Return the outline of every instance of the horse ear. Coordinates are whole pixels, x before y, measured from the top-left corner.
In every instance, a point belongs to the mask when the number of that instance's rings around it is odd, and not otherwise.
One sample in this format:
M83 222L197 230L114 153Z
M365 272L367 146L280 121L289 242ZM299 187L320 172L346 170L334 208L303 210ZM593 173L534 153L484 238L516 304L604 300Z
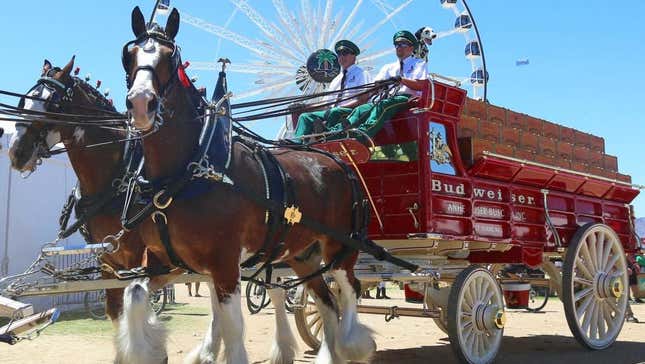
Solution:
M61 71L62 71L64 75L70 75L72 70L74 66L75 58L75 54L68 63L68 64L65 65Z
M50 70L53 68L52 65L49 60L45 59L44 62L42 71L42 75L44 75Z
M179 13L176 8L173 8L173 9L170 15L169 15L165 29L165 32L168 38L174 40L174 39L178 32L180 17Z
M146 32L146 26L144 17L139 7L137 5L133 10L131 16L131 24L134 35L138 38L141 35Z

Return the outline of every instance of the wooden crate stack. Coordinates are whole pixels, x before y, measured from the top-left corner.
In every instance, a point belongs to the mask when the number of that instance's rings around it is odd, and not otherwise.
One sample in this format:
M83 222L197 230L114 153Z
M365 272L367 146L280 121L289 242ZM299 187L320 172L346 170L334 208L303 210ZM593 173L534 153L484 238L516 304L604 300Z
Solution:
M631 183L631 177L618 172L617 157L605 154L604 139L581 131L490 104L467 98L457 128L457 135L463 150L469 151L462 157L468 167L485 151L567 169Z

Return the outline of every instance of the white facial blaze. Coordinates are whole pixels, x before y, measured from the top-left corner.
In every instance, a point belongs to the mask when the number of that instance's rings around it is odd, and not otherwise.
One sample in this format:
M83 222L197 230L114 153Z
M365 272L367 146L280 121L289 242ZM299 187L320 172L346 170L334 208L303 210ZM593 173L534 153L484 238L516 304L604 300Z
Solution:
M27 110L39 111L43 112L47 110L44 101L28 98L25 98L24 109ZM34 90L26 95L32 97L37 97L43 100L46 100L50 98L52 91L46 87L42 87L42 94L38 95L38 91Z
M150 128L154 117L154 113L148 113L148 103L155 97L153 81L153 73L149 70L142 69L136 73L127 97L132 104L132 122L136 128L146 130ZM150 67L155 68L159 61L159 48L155 46L155 41L150 38L137 44L139 50L137 53L137 63L138 67Z

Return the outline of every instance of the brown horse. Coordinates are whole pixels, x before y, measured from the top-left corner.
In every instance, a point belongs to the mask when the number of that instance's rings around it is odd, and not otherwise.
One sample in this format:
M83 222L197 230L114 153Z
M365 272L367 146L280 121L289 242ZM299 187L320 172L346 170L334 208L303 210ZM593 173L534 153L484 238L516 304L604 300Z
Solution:
M213 301L213 310L221 319L220 332L224 345L227 363L248 363L243 341L243 327L240 303L240 263L246 256L261 249L268 227L265 222L265 208L227 183L214 182L207 191L197 197L176 199L161 211L166 216L171 246L183 263L194 270L212 277L217 293L217 301ZM179 14L175 8L170 15L164 31L147 29L143 16L137 6L132 13L132 28L137 39L130 48L124 47L123 61L129 84L127 102L131 125L143 133L150 133L143 141L146 177L159 182L180 175L185 171L197 146L202 126L190 87L177 79L182 66L179 51L174 41L179 25ZM306 282L324 321L324 338L316 363L341 363L347 360L365 361L376 349L369 329L358 323L356 314L357 282L353 270L357 257L356 251L340 255L348 249L327 235L296 223L287 231L278 260L289 264L299 277L305 277L320 269L317 263L302 258L301 253L318 241L324 262L335 262L332 274L340 288L340 295L336 299L320 274ZM273 154L291 180L291 189L302 214L329 227L347 234L352 231L352 186L344 169L332 158L316 152L276 149ZM255 151L239 143L233 143L230 166L226 172L233 182L256 196L264 196L265 184L262 169L256 158ZM149 218L140 227L139 231L147 247L156 253L166 251L160 242L158 228ZM276 337L276 345L281 346L280 337ZM214 328L211 334L218 339Z
M16 133L11 142L9 153L12 167L20 172L32 171L36 169L38 159L46 155L55 144L62 142L68 150L69 159L78 178L82 201L93 201L112 190L113 181L123 176L123 161L124 145L117 143L84 150L83 146L123 139L125 136L124 132L92 126L85 127L35 121L30 123L16 123ZM26 95L37 99L26 98L22 100L24 110L29 110L53 112L99 117L114 116L119 115L109 101L95 88L70 74L74 64L74 58L62 69L53 67L49 61L45 60L41 77L38 82ZM117 270L141 266L145 248L136 232L127 232L121 239L119 249L112 254L103 255L102 262ZM121 231L120 214L120 205L115 209L107 209L89 219L86 226L93 242L101 241L105 236ZM109 289L106 293L106 312L116 327L123 302L123 289ZM102 272L103 278L115 278L111 273Z

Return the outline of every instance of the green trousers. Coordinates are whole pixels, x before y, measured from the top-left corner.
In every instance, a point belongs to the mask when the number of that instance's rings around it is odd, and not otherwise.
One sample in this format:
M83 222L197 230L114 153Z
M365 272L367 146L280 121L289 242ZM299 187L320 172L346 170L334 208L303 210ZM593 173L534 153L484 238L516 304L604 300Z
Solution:
M337 127L342 131L342 124L340 121L352 112L352 108L340 107L337 107L327 110L304 113L299 116L297 126L294 135L296 137L312 134L314 130L313 129L314 122L321 119L325 121L325 125L326 129L331 129Z
M356 107L347 118L349 122L352 126L361 130L371 137L373 137L391 117L408 106L409 95L397 95L384 99L375 104L367 103ZM338 131L342 130L342 124L329 128L332 131Z

